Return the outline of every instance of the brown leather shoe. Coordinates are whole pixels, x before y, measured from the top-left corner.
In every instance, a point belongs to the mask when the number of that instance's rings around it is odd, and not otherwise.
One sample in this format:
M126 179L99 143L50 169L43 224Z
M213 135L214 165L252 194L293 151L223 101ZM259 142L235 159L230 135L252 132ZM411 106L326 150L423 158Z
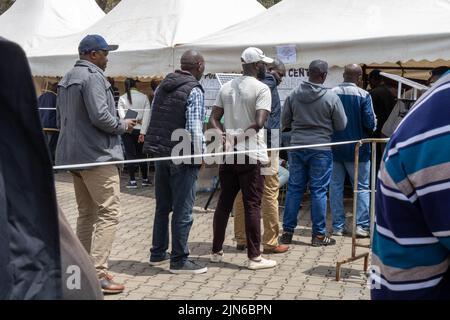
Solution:
M114 282L112 276L108 274L102 274L99 279L101 288L103 292L103 293L110 294L118 294L123 292L125 288L123 285Z
M282 245L278 245L278 246L272 248L266 249L263 250L263 253L266 254L275 254L284 253L288 251L289 250L289 246Z

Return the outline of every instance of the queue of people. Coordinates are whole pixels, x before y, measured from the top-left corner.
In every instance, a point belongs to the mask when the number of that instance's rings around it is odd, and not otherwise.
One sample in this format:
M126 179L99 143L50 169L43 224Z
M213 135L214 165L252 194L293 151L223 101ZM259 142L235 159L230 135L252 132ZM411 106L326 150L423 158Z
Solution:
M309 78L290 94L282 107L277 89L287 71L281 61L266 56L259 48L250 47L241 54L243 75L227 83L221 88L213 107L209 123L223 150L229 153L219 165L220 194L214 216L210 263L220 263L227 260L223 247L229 217L234 208L237 250L247 250L247 268L254 270L273 268L278 262L262 255L286 253L292 244L304 195L309 188L311 200L312 247L336 245L335 237L345 234L345 215L343 200L345 177L349 175L351 184L358 183L357 233L362 238L370 235L369 195L370 167L370 151L368 147L360 148L359 181L354 181L354 145L330 146L333 142L351 141L381 135L380 127L387 119L395 101L392 82L381 80L377 71L370 74L371 92L361 89L362 68L354 63L345 67L343 84L331 89L324 86L329 70L327 61L315 60L309 66ZM143 159L147 156L160 157L187 156L199 156L177 163L171 160L155 162L155 189L156 205L149 262L153 267L169 263L169 272L176 274L199 274L207 272L207 267L189 258L188 239L193 220L196 184L207 142L203 130L206 115L204 90L200 82L206 63L200 52L189 50L180 59L180 69L166 76L155 91L152 102L137 90L136 80L127 79L125 94L118 99L116 111L113 88L104 75L110 51L116 50L118 46L110 45L100 35L88 35L79 44L80 59L58 84L57 111L57 125L60 130L55 159L57 165L92 163L123 160L122 140L125 148L125 158L129 160ZM120 293L125 289L123 285L116 283L108 272L108 261L120 216L119 167L111 165L71 171L74 183L79 214L76 233L86 251L91 255L103 292ZM299 148L288 152L289 179L280 237L279 192L279 155L277 151L266 152L268 148L275 148L280 145L281 131L290 133L290 145ZM188 133L190 144L180 152L178 146L182 141L172 138L178 129ZM384 188L394 188L386 167L389 157L381 165ZM136 188L136 164L128 167L129 181L126 188ZM143 186L150 185L147 163L140 164ZM327 231L328 193L330 198L332 221L332 235ZM383 262L382 247L377 247L379 260ZM130 110L137 110L132 116L127 116ZM383 201L388 192L378 197ZM262 236L261 218L265 229ZM234 152L246 152L240 156Z

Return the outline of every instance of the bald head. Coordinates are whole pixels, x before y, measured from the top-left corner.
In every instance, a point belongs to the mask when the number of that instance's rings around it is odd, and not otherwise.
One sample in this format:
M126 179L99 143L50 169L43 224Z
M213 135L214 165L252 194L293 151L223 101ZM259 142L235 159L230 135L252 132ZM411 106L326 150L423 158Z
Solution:
M204 62L204 59L202 55L198 52L193 50L189 50L184 53L181 58L180 62L182 70L189 71L190 69L191 68L199 63Z
M344 81L346 82L358 84L361 79L362 75L362 69L359 65L355 64L350 64L346 66L345 65L344 75L343 73Z
M190 50L185 52L182 56L180 60L181 68L181 70L190 72L193 76L197 78L197 80L200 80L203 74L205 67L205 62L203 57L199 52L192 50Z

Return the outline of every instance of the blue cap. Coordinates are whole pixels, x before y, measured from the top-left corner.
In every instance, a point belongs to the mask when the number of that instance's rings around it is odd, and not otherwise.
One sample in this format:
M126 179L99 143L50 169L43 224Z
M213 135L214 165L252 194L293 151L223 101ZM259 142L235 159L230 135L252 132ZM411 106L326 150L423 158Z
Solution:
M119 46L117 45L109 45L103 37L99 35L87 35L86 37L82 39L79 45L78 50L79 54L85 54L89 53L93 51L103 50L104 51L112 51L117 50Z

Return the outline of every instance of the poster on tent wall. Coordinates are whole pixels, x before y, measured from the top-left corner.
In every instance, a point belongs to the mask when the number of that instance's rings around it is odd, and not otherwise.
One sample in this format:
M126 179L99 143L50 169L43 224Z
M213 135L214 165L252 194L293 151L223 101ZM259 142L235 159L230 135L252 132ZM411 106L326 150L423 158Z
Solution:
M308 79L308 70L304 68L288 68L287 71L286 76L278 88L281 102L283 106L285 100L293 90L299 86L301 82ZM205 91L205 104L207 112L207 118L208 120L218 93L220 89L220 85L215 74L207 74L202 77L201 83ZM324 86L330 88L336 86L343 81L342 75L343 73L343 68L331 68Z

